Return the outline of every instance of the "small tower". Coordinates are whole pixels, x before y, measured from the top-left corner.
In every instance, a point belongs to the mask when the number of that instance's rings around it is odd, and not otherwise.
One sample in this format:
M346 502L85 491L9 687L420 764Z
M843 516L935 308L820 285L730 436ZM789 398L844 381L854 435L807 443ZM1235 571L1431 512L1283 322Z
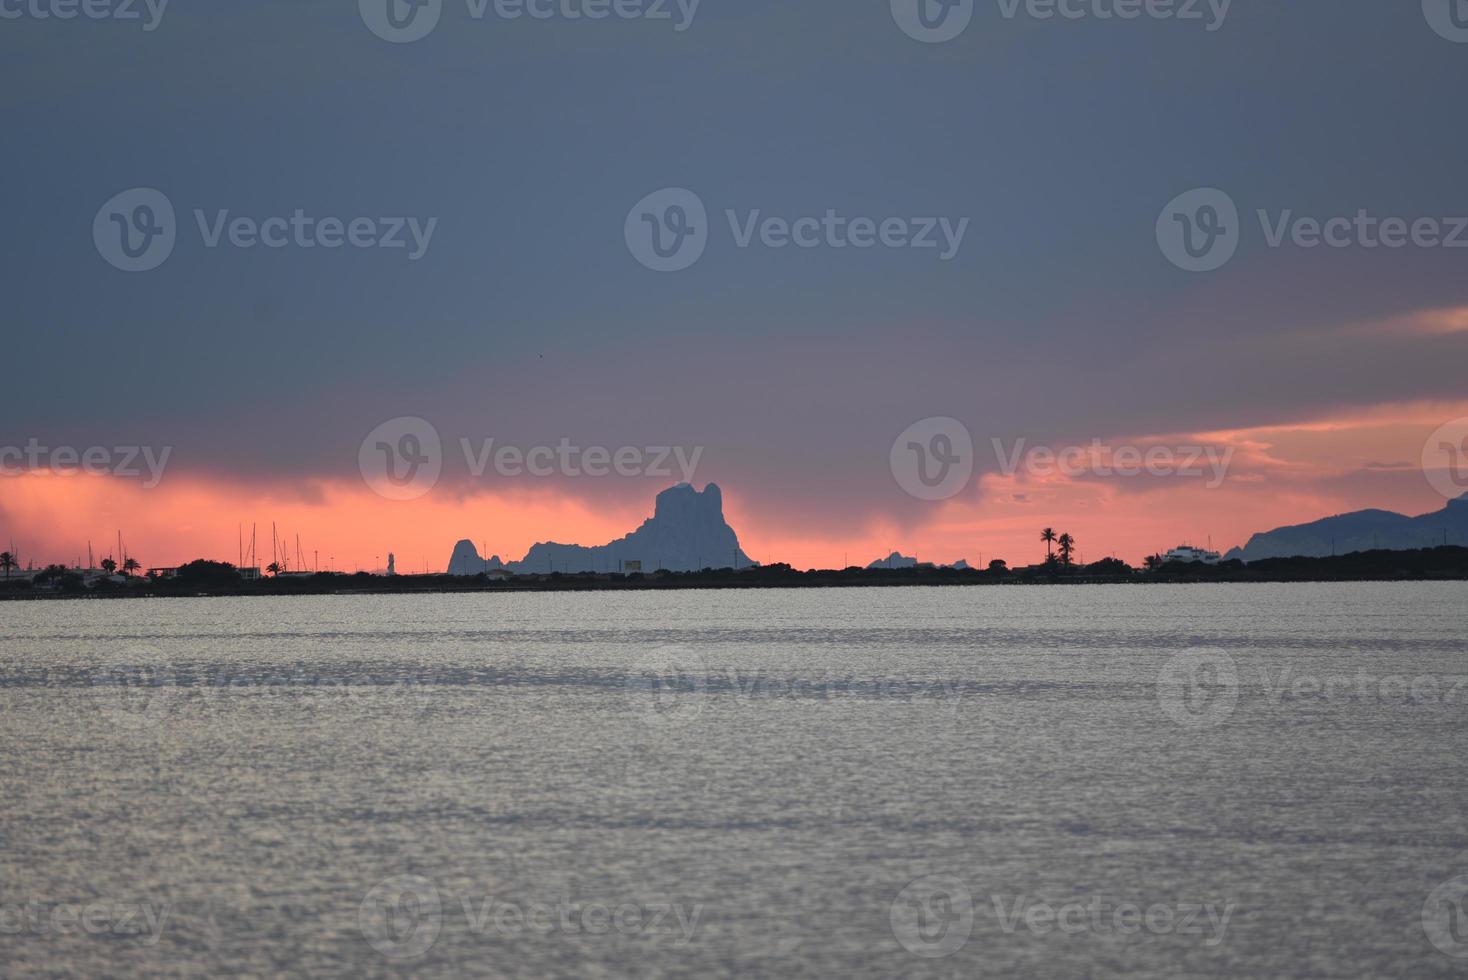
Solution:
M395 557L393 553L389 553L387 560L386 576L391 577L396 576L395 565Z

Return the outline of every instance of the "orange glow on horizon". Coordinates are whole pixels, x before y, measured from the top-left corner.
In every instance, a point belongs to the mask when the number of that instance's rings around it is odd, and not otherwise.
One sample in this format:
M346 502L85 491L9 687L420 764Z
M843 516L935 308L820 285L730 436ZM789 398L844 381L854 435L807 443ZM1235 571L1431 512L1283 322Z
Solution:
M1339 417L1233 431L1105 440L1110 446L1206 444L1233 451L1226 481L1210 490L1203 480L1137 482L1055 474L989 473L953 500L931 505L926 519L911 527L874 511L840 536L801 533L801 515L782 512L770 500L753 500L733 481L723 482L726 516L749 556L763 563L783 561L801 568L865 564L895 551L944 564L963 558L975 565L999 556L1016 566L1044 559L1038 531L1048 525L1074 534L1086 562L1113 554L1136 565L1145 555L1183 543L1231 548L1255 532L1373 506L1417 515L1445 505L1418 470L1424 440L1440 423L1468 415L1468 403L1385 406L1342 413ZM155 489L111 477L36 473L1 478L0 546L13 546L23 563L84 562L89 540L98 560L114 551L118 530L143 566L168 566L201 557L237 563L241 522L247 549L252 521L256 528L256 565L271 561L271 521L275 522L292 569L298 535L307 567L378 570L393 551L400 572L443 571L455 541L470 537L485 553L516 561L537 541L600 545L633 531L652 511L653 484L644 501L608 503L588 484L589 497L546 486L531 492L434 493L409 503L383 500L357 480L265 486L225 484L171 471Z

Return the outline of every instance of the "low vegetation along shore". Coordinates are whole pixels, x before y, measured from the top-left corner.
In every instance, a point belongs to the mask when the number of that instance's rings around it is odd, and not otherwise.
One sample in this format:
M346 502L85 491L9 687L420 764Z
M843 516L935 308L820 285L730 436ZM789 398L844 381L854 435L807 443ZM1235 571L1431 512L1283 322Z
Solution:
M1286 558L1214 564L1171 562L1140 570L1113 558L1088 565L1065 566L1052 562L1013 570L997 559L983 570L946 568L923 565L912 568L857 568L799 571L784 563L743 569L617 574L561 574L448 576L441 574L381 576L364 573L330 573L245 580L231 564L199 560L179 568L173 578L122 577L86 584L80 575L59 567L31 578L0 579L0 599L35 599L362 594L753 588L1043 585L1315 582L1468 580L1468 548L1451 546L1411 551L1370 551L1325 558Z

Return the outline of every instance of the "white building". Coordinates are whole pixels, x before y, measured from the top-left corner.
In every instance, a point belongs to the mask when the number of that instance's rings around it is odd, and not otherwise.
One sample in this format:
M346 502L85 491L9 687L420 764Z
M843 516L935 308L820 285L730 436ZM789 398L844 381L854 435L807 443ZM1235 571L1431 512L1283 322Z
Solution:
M1162 557L1164 562L1181 562L1186 563L1199 562L1209 565L1215 565L1220 563L1222 559L1221 555L1217 552L1201 549L1188 545L1181 545L1166 553Z

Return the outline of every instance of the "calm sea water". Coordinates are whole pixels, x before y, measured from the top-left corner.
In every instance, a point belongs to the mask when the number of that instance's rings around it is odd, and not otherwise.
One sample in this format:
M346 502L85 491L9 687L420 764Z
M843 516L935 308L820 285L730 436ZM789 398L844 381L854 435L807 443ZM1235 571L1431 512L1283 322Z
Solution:
M326 975L972 977L1452 977L1468 972L1468 742L1468 588L1461 584L823 590L0 603L0 974L16 976Z

